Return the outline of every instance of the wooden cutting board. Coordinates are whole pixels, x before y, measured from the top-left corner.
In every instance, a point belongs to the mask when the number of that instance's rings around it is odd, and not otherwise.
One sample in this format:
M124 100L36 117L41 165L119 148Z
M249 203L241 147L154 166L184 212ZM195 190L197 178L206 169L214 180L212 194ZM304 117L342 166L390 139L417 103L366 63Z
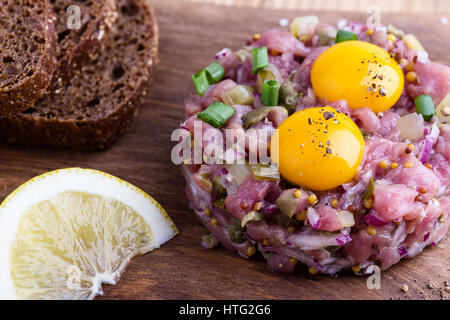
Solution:
M261 258L255 258L247 261L223 249L207 251L199 246L201 238L206 232L189 208L184 193L185 184L179 168L171 163L170 154L173 145L170 140L171 133L184 118L183 99L194 90L189 75L211 62L216 52L226 46L237 50L252 34L277 26L280 18L291 18L313 12L275 11L222 7L171 0L153 0L160 27L160 62L156 70L148 99L136 118L130 131L109 150L96 153L86 153L25 148L7 145L0 146L0 195L2 199L22 183L36 175L55 169L77 166L102 170L129 181L150 194L163 205L180 230L180 234L160 249L133 260L117 286L105 286L105 298L120 299L418 299L440 299L444 281L450 281L450 239L448 238L433 249L427 249L415 259L401 262L381 275L381 290L369 290L366 285L366 278L345 274L335 277L321 275L312 277L302 268L294 275L287 276L271 273ZM450 64L449 47L449 26L444 27L439 21L439 17L424 15L417 16L384 14L381 23L391 23L418 36L430 53L432 60ZM318 12L321 21L335 23L341 18L365 21L365 15L353 13ZM400 289L404 283L410 287L406 295ZM427 288L428 283L436 283L436 289ZM443 297L448 299L450 295L444 292Z

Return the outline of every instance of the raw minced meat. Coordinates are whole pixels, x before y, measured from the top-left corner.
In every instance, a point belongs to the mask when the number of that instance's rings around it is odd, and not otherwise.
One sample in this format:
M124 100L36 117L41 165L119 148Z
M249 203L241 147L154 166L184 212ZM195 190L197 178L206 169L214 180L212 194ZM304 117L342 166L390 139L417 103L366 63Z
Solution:
M450 68L430 61L418 62L418 53L407 46L401 38L389 42L386 28L380 28L369 34L365 25L353 23L346 28L357 34L360 40L371 42L387 50L397 57L404 74L413 65L420 82L406 83L401 97L393 107L383 113L376 114L369 108L351 109L345 100L326 102L315 96L311 83L311 68L316 58L334 42L325 45L315 32L317 28L335 29L323 24L312 26L303 42L287 31L270 30L248 42L238 53L226 48L217 54L216 59L225 69L225 79L211 86L203 96L193 95L185 100L186 119L181 127L193 134L196 115L237 85L257 87L257 78L252 73L251 49L264 46L268 48L270 64L279 70L281 84L290 81L298 96L292 112L328 105L349 116L358 126L365 136L365 154L355 179L332 190L317 192L293 186L281 179L264 180L254 176L246 164L226 165L218 164L182 165L187 184L187 196L196 215L209 231L225 248L236 251L243 257L247 258L259 250L272 270L287 273L293 272L297 261L303 262L315 271L332 275L344 269L352 268L363 274L374 263L384 270L405 258L412 258L428 246L433 246L444 237L449 227L450 195L450 128L448 124L440 124L435 121L423 122L424 134L411 141L403 138L397 123L401 117L415 113L414 98L421 94L430 94L437 106L450 91ZM281 109L272 109L248 128L243 122L243 116L261 107L260 96L255 94L254 101L248 105L233 105L237 113L218 130L202 121L201 130L215 130L222 135L224 129L232 128L245 137L250 129L267 131L272 134L288 114ZM213 142L201 139L199 147L205 149ZM248 157L252 150L247 143L242 157Z

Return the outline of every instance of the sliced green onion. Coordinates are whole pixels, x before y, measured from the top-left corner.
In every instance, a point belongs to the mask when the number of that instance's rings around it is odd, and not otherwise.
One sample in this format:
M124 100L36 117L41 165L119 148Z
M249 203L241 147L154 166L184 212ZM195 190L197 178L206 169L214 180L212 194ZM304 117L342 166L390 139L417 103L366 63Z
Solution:
M268 80L264 82L261 97L261 103L267 106L277 106L278 104L278 99L279 93L278 82L274 80Z
M430 121L435 114L435 108L434 103L431 96L429 95L421 95L416 97L414 101L417 113L422 115L425 121Z
M336 43L344 42L345 41L358 40L358 39L357 35L352 32L344 30L338 30L337 34L336 35Z
M267 47L263 47L259 48L256 48L252 50L252 55L253 59L252 64L252 73L255 74L260 70L265 68L269 65L268 60L268 54Z
M279 82L280 83L282 83L283 79L280 72L278 68L271 64L270 63L267 67L257 72L257 83L256 88L257 86L257 91L261 93L263 87L264 81L269 80L275 80Z
M200 96L204 94L210 86L206 70L202 69L196 74L192 76L192 79L194 83L197 94Z
M220 127L230 118L235 114L236 110L232 107L228 105L216 101L210 105L207 109L198 114L198 118L216 128Z
M225 70L221 64L216 61L215 61L206 68L205 69L207 73L209 84L214 84L222 80L225 75Z

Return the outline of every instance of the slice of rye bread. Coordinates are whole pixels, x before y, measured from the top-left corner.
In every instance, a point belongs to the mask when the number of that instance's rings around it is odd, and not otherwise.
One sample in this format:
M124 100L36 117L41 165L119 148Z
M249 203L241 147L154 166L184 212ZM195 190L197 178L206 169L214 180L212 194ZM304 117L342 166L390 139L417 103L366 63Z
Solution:
M49 85L56 66L57 40L54 24L55 17L49 0L0 0L0 113L5 114L23 110L34 104L44 93Z
M118 18L111 30L111 34L103 44L100 55L82 68L80 72L65 86L40 100L33 106L22 112L0 117L0 141L24 145L57 148L69 148L81 150L99 150L109 146L126 131L136 111L141 98L145 95L158 46L158 29L152 8L147 4L147 0L117 0Z
M56 21L55 26L58 37L58 45L57 66L50 90L54 90L62 86L74 76L79 69L98 54L102 40L104 40L114 22L117 18L117 14L115 0L49 0L53 5L56 17Z

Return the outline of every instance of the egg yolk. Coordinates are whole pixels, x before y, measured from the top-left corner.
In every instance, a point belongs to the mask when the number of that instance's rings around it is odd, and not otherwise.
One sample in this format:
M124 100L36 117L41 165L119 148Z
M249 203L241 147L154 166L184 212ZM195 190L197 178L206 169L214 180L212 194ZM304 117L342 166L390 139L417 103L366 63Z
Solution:
M390 53L373 44L361 41L346 41L334 45L325 51L317 58L312 67L311 78L313 89L317 96L329 102L345 99L352 109L367 107L371 109L376 113L385 111L392 107L400 97L404 86L404 78L402 70Z
M349 117L333 108L328 107L310 108L293 114L282 123L272 138L271 147L272 162L278 164L279 170L284 179L293 184L319 191L332 189L352 180L362 160L365 145L363 137L358 127Z

